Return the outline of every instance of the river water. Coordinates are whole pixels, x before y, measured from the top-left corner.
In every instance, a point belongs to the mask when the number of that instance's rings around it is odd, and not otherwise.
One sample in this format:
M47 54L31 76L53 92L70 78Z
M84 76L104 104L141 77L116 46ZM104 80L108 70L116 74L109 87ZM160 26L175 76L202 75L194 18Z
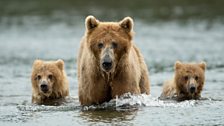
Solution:
M11 13L16 11L11 8L22 3L14 2L7 4L3 3L11 9L2 9L7 11L1 12L0 25L0 89L0 125L34 125L131 125L224 125L224 60L223 56L224 44L224 22L219 17L218 11L214 11L214 21L209 18L203 18L203 16L211 16L204 14L200 20L191 15L184 16L186 18L176 18L172 19L166 18L166 12L163 16L156 17L153 11L151 15L152 19L144 18L138 13L128 13L127 9L120 15L110 9L105 12L112 13L112 17L102 14L103 9L91 9L87 12L82 10L78 12L69 10L67 14L60 10L53 10L59 6L53 6L54 9L49 12L43 9L49 6L39 9L48 12L44 14L35 10L35 5L33 11L27 14L20 10L17 14ZM119 21L126 15L130 14L133 18L135 22L134 30L135 34L134 41L144 55L150 73L151 87L151 96L142 95L138 96L133 96L129 94L121 98L114 99L109 102L98 106L80 107L78 99L78 89L76 69L76 62L79 45L79 42L84 32L84 20L87 14L94 14L105 20ZM32 63L37 58L49 60L63 59L70 84L70 97L67 98L67 103L60 106L31 105L31 79L30 79ZM158 98L162 90L162 85L163 81L173 76L173 66L176 60L180 60L186 62L194 61L199 62L203 60L207 62L206 81L202 95L207 100L192 100L180 102L170 101L160 101ZM25 4L29 10L34 4ZM177 17L180 11L176 7ZM138 12L142 12L149 11L144 9Z

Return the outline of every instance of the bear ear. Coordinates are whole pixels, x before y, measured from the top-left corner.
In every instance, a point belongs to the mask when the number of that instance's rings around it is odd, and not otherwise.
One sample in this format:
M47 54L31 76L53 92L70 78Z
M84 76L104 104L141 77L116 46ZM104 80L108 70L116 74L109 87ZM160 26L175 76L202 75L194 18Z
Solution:
M33 66L34 68L42 64L44 62L42 60L38 59L37 59L33 62Z
M179 69L180 67L181 69L182 63L180 61L176 61L175 64L175 70Z
M58 59L56 62L57 67L61 70L65 69L64 68L64 61L62 59Z
M127 32L131 32L133 30L134 22L133 24L133 19L130 17L126 17L121 21L119 22L121 23L119 23L121 27L127 31Z
M206 69L206 64L203 60L200 64L199 62L199 66L204 70Z
M86 27L87 31L91 30L98 26L99 22L94 16L90 15L91 16L87 16L85 22Z

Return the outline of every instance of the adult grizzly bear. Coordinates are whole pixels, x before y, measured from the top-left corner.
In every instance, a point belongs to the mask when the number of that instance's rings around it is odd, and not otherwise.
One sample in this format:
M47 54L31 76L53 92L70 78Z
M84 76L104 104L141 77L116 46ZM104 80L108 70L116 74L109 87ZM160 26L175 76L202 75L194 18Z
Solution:
M138 49L134 44L132 40L133 38L133 20L129 17L125 17L122 21L118 22L99 22L96 18L92 16L87 16L85 23L86 27L86 31L84 36L81 41L78 59L78 73L79 95L79 99L82 105L99 104L121 95L128 92L135 94L145 93L148 94L150 93L150 87L148 71L142 55Z

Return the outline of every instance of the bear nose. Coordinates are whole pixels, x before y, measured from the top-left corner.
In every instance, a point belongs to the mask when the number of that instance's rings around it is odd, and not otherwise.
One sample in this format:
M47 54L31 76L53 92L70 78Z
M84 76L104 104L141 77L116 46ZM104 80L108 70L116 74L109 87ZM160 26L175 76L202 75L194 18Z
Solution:
M106 55L103 59L102 66L104 70L109 71L112 67L112 60L109 55Z
M190 92L193 93L194 93L196 89L195 86L191 86L190 88Z
M110 61L104 61L102 64L103 68L106 70L107 70L111 69L112 65L112 62Z
M46 84L41 84L41 86L40 86L42 91L45 93L48 91L48 85Z

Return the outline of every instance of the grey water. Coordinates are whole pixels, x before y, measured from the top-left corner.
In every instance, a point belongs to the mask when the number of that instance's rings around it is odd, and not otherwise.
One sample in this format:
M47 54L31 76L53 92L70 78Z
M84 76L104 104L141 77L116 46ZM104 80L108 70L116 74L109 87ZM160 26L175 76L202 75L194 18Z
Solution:
M159 0L158 2L138 0L131 1L126 5L126 0L120 3L106 2L99 0L96 2L66 0L63 2L58 0L54 1L48 0L44 1L26 0L11 0L9 1L0 1L0 90L0 125L76 125L224 125L224 60L223 56L224 50L224 16L223 2L216 0L212 2L199 0L196 2L192 0L186 1L166 1ZM109 102L98 106L80 107L78 99L78 87L76 69L76 59L79 47L79 42L85 30L84 22L86 16L91 14L104 21L119 21L125 16L131 16L134 20L134 28L135 34L134 41L144 55L150 73L151 87L151 96L142 95L138 96L128 94L121 98L114 99ZM70 97L67 98L67 102L59 106L31 105L31 79L30 79L32 63L37 58L49 60L63 59L70 84ZM162 90L162 85L163 81L172 77L174 72L173 67L176 60L180 60L186 62L194 62L207 61L206 81L202 95L206 100L192 100L180 102L157 100Z

